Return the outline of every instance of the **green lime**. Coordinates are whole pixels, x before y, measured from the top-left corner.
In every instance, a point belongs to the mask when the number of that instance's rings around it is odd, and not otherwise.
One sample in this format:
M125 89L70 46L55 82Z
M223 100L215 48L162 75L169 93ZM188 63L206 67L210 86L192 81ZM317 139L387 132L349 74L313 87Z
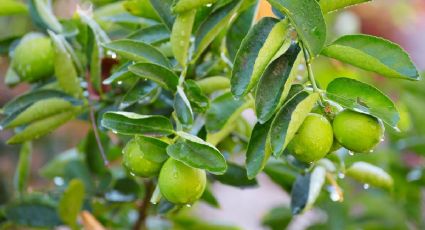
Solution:
M146 159L145 154L140 147L140 146L134 138L128 142L123 150L123 164L131 173L141 177L149 177L157 175L161 169L162 163L156 162Z

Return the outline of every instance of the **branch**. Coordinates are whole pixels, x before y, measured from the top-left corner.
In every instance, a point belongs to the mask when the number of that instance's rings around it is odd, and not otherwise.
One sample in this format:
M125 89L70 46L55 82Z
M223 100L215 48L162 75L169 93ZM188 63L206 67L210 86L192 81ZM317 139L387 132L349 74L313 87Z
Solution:
M146 191L146 193L142 202L139 208L139 216L133 228L133 230L139 230L143 228L144 229L146 228L145 224L147 216L147 211L150 205L150 198L153 192L153 188L154 188L152 180L148 180L144 182Z

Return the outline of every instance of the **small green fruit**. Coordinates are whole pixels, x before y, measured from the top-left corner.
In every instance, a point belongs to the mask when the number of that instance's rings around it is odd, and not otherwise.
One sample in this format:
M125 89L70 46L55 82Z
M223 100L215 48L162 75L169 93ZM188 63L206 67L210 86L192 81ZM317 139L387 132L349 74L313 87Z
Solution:
M128 142L123 150L123 164L131 173L141 177L151 177L157 175L161 169L162 163L156 162L146 159L145 154L140 147L136 140L137 139L133 139Z
M199 199L202 195L205 189L206 185L206 174L204 170L190 167L179 161L169 158L163 166L160 173L159 178L158 184L161 192L164 197L169 201L176 204L190 204L194 202Z
M356 152L369 152L380 142L383 137L384 133L384 128L381 122L376 118L372 116L350 110L344 110L336 116L333 122L333 129L335 137L342 146L349 150Z
M33 82L52 75L54 71L53 58L54 60L54 51L50 39L44 36L30 35L31 36L24 37L14 51L12 63L13 68L19 76L22 81L26 81Z
M310 113L306 118L301 126L298 130L294 137L291 141L288 146L289 151L300 161L308 163L316 161L324 157L328 153L331 148L333 141L333 134L332 127L330 123L324 116L317 114Z

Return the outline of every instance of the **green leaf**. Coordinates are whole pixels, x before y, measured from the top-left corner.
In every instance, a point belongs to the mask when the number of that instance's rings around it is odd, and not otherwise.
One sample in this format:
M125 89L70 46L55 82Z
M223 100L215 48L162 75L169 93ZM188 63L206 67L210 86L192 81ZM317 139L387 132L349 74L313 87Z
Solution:
M175 133L180 137L177 142L167 147L167 152L169 156L190 166L196 168L204 169L214 174L222 174L226 172L227 166L226 161L220 151L210 144L197 137L184 132L180 132Z
M391 189L393 186L393 180L391 176L386 172L382 169L376 166L366 162L359 161L351 165L346 171L346 175L353 178L358 181L362 183L368 184L370 185L387 189Z
M242 41L238 51L234 60L234 67L232 71L231 88L233 95L239 97L247 94L256 84L264 70L278 50L280 49L286 39L286 34L288 26L288 21L284 20L280 21L274 18L266 17L258 22L248 33Z
M79 98L82 94L82 90L80 86L80 80L79 82L77 71L72 60L71 56L67 50L65 45L66 41L61 35L57 35L50 31L49 30L49 34L53 42L55 49L54 68L54 72L57 79L60 87L67 93L75 97Z
M21 81L19 76L13 68L12 65L10 65L7 70L4 80L5 84L8 86L13 86L17 85Z
M128 62L127 62L117 68L112 75L103 81L104 86L105 85L109 85L115 82L119 83L134 76L134 74L129 71L128 68L131 64L132 66L132 61Z
M186 11L193 10L208 4L212 4L216 2L218 0L179 0L174 2L176 3L174 5L173 3L172 10L173 12L178 14Z
M261 172L265 166L270 156L271 151L265 150L270 146L266 146L267 134L269 132L271 121L263 124L257 122L254 127L248 144L246 155L246 161L247 175L249 179L255 178L257 174Z
M351 6L371 1L372 0L341 0L337 1L333 0L320 0L319 3L321 7L323 13L327 13L341 9Z
M348 35L341 37L323 49L322 54L326 56L330 57L366 70L374 72L387 77L396 78L400 78L410 80L419 80L420 78L418 71L412 62L408 54L398 45L385 39L369 35Z
M125 58L131 60L139 62L148 62L164 66L165 67L171 67L171 65L166 57L156 48L144 42L125 39L113 41L107 44L103 44L104 47L115 52Z
M376 88L370 85L353 79L345 78L336 78L327 86L327 94L328 98L338 103L343 107L371 115L379 118L392 127L396 127L399 120L399 114L393 102L389 98Z
M70 181L59 202L58 211L60 218L67 224L75 228L77 227L77 218L80 211L83 205L84 198L85 194L84 183L78 179L74 179Z
M226 35L226 40L225 38L226 46L227 50L230 58L230 60L234 60L237 52L240 46L243 39L247 34L254 22L255 17L254 17L257 10L257 4L254 4L246 10L240 13L240 14L231 25Z
M204 95L201 89L195 81L189 79L184 82L184 90L187 97L193 110L196 112L204 113L209 107L209 101L208 97Z
M26 190L28 182L29 175L31 167L31 161L32 149L31 142L26 142L22 144L21 149L19 155L19 161L15 172L14 179L14 187L16 191L20 194L23 194Z
M193 121L193 114L191 106L189 101L185 93L181 87L177 87L177 92L175 96L174 102L174 106L173 106L178 119L183 126L187 126L186 127L191 125Z
M295 78L290 78L290 74L294 63L301 49L298 45L294 43L290 47L284 54L270 63L262 75L257 87L255 97L255 102L256 114L260 123L264 123L272 117L278 108L281 98L286 98L286 95L283 95L285 91L284 89L287 88L286 93L288 93L290 86Z
M262 220L262 224L263 226L267 226L272 230L277 230L286 229L292 219L292 214L290 209L286 206L277 206L272 209L264 216Z
M200 199L213 207L218 208L220 208L220 205L218 201L214 195L210 188L210 186L206 186L205 190Z
M291 168L288 164L281 162L270 162L265 166L264 171L272 180L273 181L280 186L286 191L291 191L292 187L293 184L297 176L297 171Z
M195 82L197 83L197 84L201 89L204 94L210 94L220 90L225 90L229 88L230 86L230 82L229 78L221 76L213 76L211 77L204 78Z
M157 135L159 136L172 134L174 131L171 122L165 117L157 115L141 115L136 113L128 112L105 112L101 121L102 126L111 130L118 133L126 135Z
M325 167L320 166L316 166L312 173L308 173L304 175L299 175L296 180L291 193L291 209L293 214L299 214L304 211L310 209L318 197L325 181L326 173Z
M0 2L1 6L0 11L0 16L4 16L16 14L26 13L28 12L28 8L27 7L24 3L14 0L1 0Z
M247 106L243 106L245 102L243 99L237 100L233 98L232 94L229 92L215 98L212 102L206 114L206 128L209 133L217 132L221 130L225 125L233 122Z
M172 47L173 55L183 68L185 68L187 62L189 50L190 43L190 39L196 13L196 10L186 11L188 12L179 13L177 16L172 29L170 40Z
M7 220L15 224L23 226L35 227L44 228L52 228L57 226L61 224L60 219L56 211L55 205L56 204L49 199L39 196L33 196L29 197L24 198L26 199L17 200L10 204L5 207L4 212L5 216Z
M129 39L140 41L149 44L158 44L166 41L170 39L170 33L168 29L165 25L159 24L158 25L154 25L149 27L146 27L136 31L128 36L128 40Z
M174 1L175 0L150 0L150 2L153 7L156 11L158 15L159 15L161 20L169 29L171 31L172 26L174 22L175 18L171 10L172 5Z
M179 78L174 72L167 68L163 66L151 63L136 63L136 64L129 66L129 70L133 73L140 77L149 79L155 82L162 87L168 90L175 91L177 90L177 86L178 84Z
M45 164L39 171L40 175L45 178L48 179L53 180L55 176L56 177L64 177L65 173L65 167L70 161L77 160L83 160L83 156L79 154L77 150L75 149L70 149L66 151L57 155L52 159Z
M231 23L232 17L235 13L239 7L241 1L236 0L216 10L205 19L198 29L195 36L195 48L193 58L193 60L196 60L208 46L227 25Z
M326 26L325 22L319 3L315 0L268 0L272 6L282 13L287 16L296 30L299 38L306 47L312 56L318 55L322 49L325 43L326 39Z
M228 167L226 172L222 175L215 175L214 178L223 184L229 185L241 188L246 188L253 187L258 185L256 179L248 179L247 174L247 170L243 167L233 163L228 163Z
M160 18L156 11L153 7L149 0L128 0L123 3L124 8L130 13L134 15L139 17L152 19L158 21L160 20Z
M100 43L98 36L96 36L95 32L89 27L87 32L88 34L88 38L87 45L88 45L86 53L87 53L87 58L89 61L90 78L91 83L94 87L97 92L102 92L102 68L101 64L102 65L101 61L103 57L103 48Z
M16 144L31 140L36 139L49 133L53 130L57 128L73 118L76 114L76 111L72 110L66 112L60 113L32 123L30 125L26 126L24 130L16 134L9 139L8 138L7 144Z
M134 179L130 178L119 178L115 183L113 188L105 194L105 198L107 201L114 202L133 202L139 197L141 192L141 188L140 186Z
M173 225L173 229L176 230L197 230L201 229L204 230L240 230L240 228L238 227L227 225L215 223L210 223L203 220L198 217L191 216L177 215L173 217L172 216Z
M280 156L294 136L296 132L302 124L304 120L315 104L319 98L318 93L314 93L310 95L304 91L295 96L285 104L282 107L276 114L272 122L270 130L268 134L268 138L270 142L272 152L274 156Z
M29 3L29 7L32 19L34 20L36 24L45 29L49 29L52 30L57 33L62 32L62 26L59 21L54 14L52 8L51 4L46 1L42 0L30 0Z
M150 81L138 80L127 92L124 96L119 106L120 110L124 109L136 103L144 105L149 104L155 101L158 97L161 92L161 87L157 84L153 82Z

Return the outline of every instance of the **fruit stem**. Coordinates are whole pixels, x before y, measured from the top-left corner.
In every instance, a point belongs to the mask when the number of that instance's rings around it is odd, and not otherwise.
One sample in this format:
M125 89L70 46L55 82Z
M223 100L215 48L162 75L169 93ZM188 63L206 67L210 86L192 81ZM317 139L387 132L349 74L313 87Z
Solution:
M311 61L311 56L309 52L306 48L304 44L301 41L300 45L301 44L303 51L304 57L306 64L306 69L307 67L309 81L310 81L312 85L313 91L319 93L319 95L322 102L323 100L322 93L322 90L318 88L314 75L312 68Z

